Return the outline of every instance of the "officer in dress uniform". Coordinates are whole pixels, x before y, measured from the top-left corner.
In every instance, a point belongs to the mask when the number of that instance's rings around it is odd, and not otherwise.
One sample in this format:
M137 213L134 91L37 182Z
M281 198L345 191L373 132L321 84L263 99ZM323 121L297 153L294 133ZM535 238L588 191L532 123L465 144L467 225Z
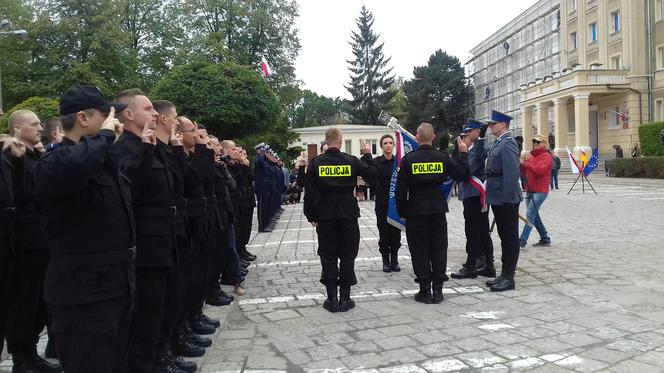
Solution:
M459 157L458 162L453 161L448 154L432 148L432 143L435 137L432 125L428 123L423 123L418 127L416 136L419 146L416 150L410 152L402 158L398 174L395 194L397 211L402 218L406 220L406 235L416 278L415 282L419 283L420 290L414 297L417 302L429 304L443 302L442 284L446 279L447 250L448 244L446 214L448 210L447 202L441 191L441 186L449 176L456 180L467 180L469 173L467 159L467 145L457 138Z
M457 279L475 278L479 275L490 277L496 276L493 258L493 245L490 235L489 228L488 209L485 202L483 184L487 180L484 172L488 147L485 141L488 124L484 124L474 119L469 119L464 130L465 140L469 145L468 158L471 179L459 183L459 200L463 202L464 212L467 260L461 269L450 276Z
M51 315L51 327L62 366L67 373L88 372L116 373L125 371L128 341L135 283L134 260L136 252L134 224L130 196L130 182L121 172L109 152L116 137L114 121L115 110L122 111L127 105L109 103L96 87L76 86L65 92L60 101L60 110L65 137L59 147L43 156L35 168L36 196L42 212L42 220L50 250L50 258L44 283L44 296Z
M492 209L501 243L502 253L501 259L502 263L502 274L495 279L486 282L492 291L503 291L515 289L514 277L519 255L519 228L518 221L519 205L522 200L522 192L519 184L520 168L518 144L509 130L509 125L512 118L493 109L489 124L489 128L491 132L497 139L492 145L487 156L486 171L487 180L486 185L486 200Z

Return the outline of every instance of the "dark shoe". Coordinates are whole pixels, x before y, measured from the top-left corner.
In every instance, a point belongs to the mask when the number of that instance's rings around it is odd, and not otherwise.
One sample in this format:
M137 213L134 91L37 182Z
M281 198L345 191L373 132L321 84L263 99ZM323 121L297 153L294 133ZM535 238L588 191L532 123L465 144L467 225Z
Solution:
M540 241L532 245L533 247L546 246L550 246L551 242L551 240L544 240L540 239Z
M240 259L239 262L241 267L245 269L247 269L251 264L250 262L242 259Z
M438 304L442 302L444 298L442 288L443 290L443 284L441 283L434 283L433 286L433 290L432 303L434 304Z
M211 339L206 337L202 337L198 335L194 334L192 335L186 335L184 336L184 340L193 345L205 348L210 347L212 343Z
M194 320L189 323L190 327L193 331L195 333L201 335L209 335L214 334L215 330L216 329L212 326L202 321L198 320Z
M339 302L337 298L336 297L331 299L327 298L324 302L323 307L330 312L335 313L339 311Z
M504 276L502 280L499 282L494 283L489 289L493 292L500 292L510 290L514 290L515 288L515 282L513 276Z
M205 303L212 306L224 306L228 305L232 303L232 299L226 296L218 295L213 295L215 296L210 296L206 298Z
M185 340L184 336L180 336L172 343L172 352L176 355L184 357L202 357L205 353L205 348L190 343Z
M398 255L396 254L390 254L390 261L391 271L396 272L400 272L401 270L398 260Z
M520 248L525 248L527 244L527 241L525 240L519 240L519 244Z
M216 328L219 328L220 326L221 325L219 320L210 318L206 315L202 313L198 315L197 314L197 319L198 319Z
M246 269L240 269L240 274L242 277L246 277L249 271Z
M427 304L431 304L432 302L431 283L429 282L423 282L425 283L420 283L420 291L414 296L414 300L418 302Z
M175 364L168 356L164 354L160 357L156 363L153 372L158 373L188 373L188 372L179 368Z
M349 287L340 287L339 312L345 312L353 308L354 308L355 304L353 300L350 298L350 294L351 288Z
M493 280L486 281L485 285L490 287L492 286L496 283L501 282L503 280L503 276L501 273L501 275Z
M451 277L457 279L477 278L477 273L475 267L469 266L465 264L464 264L462 268L457 272L451 274Z
M495 277L496 275L496 270L493 262L488 262L481 271L476 272L479 276L490 277Z
M382 254L382 263L383 261L382 271L387 273L391 272L391 270L390 259L389 254Z
M186 361L180 357L175 355L170 354L169 357L171 361L175 366L184 371L188 373L192 373L196 371L198 367L196 363L190 361Z
M257 259L257 256L249 252L245 249L242 255L242 259L251 262Z

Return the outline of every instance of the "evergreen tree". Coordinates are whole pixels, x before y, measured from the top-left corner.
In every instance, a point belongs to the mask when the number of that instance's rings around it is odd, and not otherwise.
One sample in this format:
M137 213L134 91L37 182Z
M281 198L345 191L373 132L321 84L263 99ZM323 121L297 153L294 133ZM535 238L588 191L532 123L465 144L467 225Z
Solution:
M394 75L391 74L392 68L386 68L392 57L386 59L383 52L384 43L378 43L379 34L374 33L372 29L374 21L373 14L363 6L359 16L356 21L358 31L353 31L351 35L351 45L355 59L347 62L349 66L351 80L349 85L345 86L354 98L349 103L352 108L354 120L359 123L366 124L378 124L378 115L385 104L389 102L396 92L389 90L390 86L394 83Z

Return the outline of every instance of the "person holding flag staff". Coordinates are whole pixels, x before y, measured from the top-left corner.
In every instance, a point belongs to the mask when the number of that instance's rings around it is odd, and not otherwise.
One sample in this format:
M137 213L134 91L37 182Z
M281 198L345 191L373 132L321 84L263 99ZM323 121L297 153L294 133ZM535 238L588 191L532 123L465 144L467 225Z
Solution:
M519 255L519 205L522 200L522 192L519 183L519 149L516 141L509 130L509 125L512 117L493 110L489 123L489 128L491 132L497 139L492 145L487 156L486 169L486 201L492 208L499 236L501 240L502 256L502 274L495 279L485 282L491 291L503 291L515 289L514 277Z
M358 221L360 214L358 203L353 193L359 175L371 182L377 175L367 143L363 143L361 148L362 160L340 151L343 141L342 133L337 127L330 127L325 134L325 139L329 146L327 151L311 160L306 177L304 204L304 213L308 220L316 228L319 243L318 254L321 259L322 270L320 282L326 286L327 294L323 307L331 312L345 312L354 307L354 302L350 297L351 286L355 285L357 281L354 270L354 262L359 250L360 235ZM338 300L337 291L338 286L340 295Z
M485 185L485 165L488 148L485 138L488 126L474 119L468 119L464 134L464 141L468 146L468 159L470 178L459 183L459 198L462 202L464 207L463 211L465 226L467 261L459 271L451 274L451 277L456 279L475 278L479 275L490 277L495 277L496 273L494 265L493 246L489 230L488 208L486 204Z
M536 135L532 140L533 148L530 153L531 155L527 160L520 159L521 167L521 172L525 175L528 180L526 187L526 196L525 201L527 209L526 216L528 221L532 223L541 237L539 241L532 246L550 246L551 240L541 219L539 212L548 195L553 159L548 150L548 140L547 136L541 135ZM520 247L524 249L532 229L531 224L525 224L519 240Z
M446 214L448 210L447 201L442 192L441 188L448 176L459 181L467 180L469 176L467 145L457 138L457 142L459 153L458 162L451 159L449 155L434 149L432 145L435 135L432 125L428 123L422 123L417 130L416 137L419 147L402 157L397 179L396 192L396 207L400 217L406 221L406 233L416 278L415 282L419 283L420 290L415 296L415 301L427 304L443 302L442 284L446 280L447 248L448 244Z
M376 182L375 193L376 195L375 210L379 235L379 250L382 256L383 266L382 268L383 272L397 272L401 271L398 261L398 251L401 245L401 233L400 229L388 223L387 219L390 188L391 181L395 167L396 158L393 153L395 144L393 135L385 134L380 139L380 145L383 151L383 155L376 157L374 160L378 175Z

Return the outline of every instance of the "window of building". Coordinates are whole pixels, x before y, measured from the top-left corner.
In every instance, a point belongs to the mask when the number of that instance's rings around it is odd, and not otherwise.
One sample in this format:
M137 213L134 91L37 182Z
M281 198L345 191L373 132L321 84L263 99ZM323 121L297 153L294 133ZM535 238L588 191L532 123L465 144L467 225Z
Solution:
M569 0L569 13L571 13L577 10L577 0Z
M345 153L350 154L352 154L352 140L345 140Z
M659 21L664 20L664 0L656 0L656 20Z
M612 33L614 33L619 32L621 28L620 21L620 11L618 10L611 13L611 24L612 30L611 28Z
M622 124L620 108L616 106L611 108L607 116L609 117L609 129L617 129L622 128Z
M659 100L655 101L655 120L660 121L664 121L664 100Z
M597 24L598 23L594 22L589 25L589 37L590 43L596 43L598 39L597 30Z
M659 69L664 69L664 46L659 46L657 49L657 58L658 62L657 65Z
M576 32L572 32L571 34L570 32L570 50L572 51L577 49L577 34Z
M375 139L371 140L370 141L372 154L375 155L377 154L377 140Z
M616 56L611 57L611 63L610 67L613 69L618 70L622 69L621 55L618 55Z
M570 105L568 106L567 107L568 127L568 133L570 134L574 134L575 132L575 109L574 105Z

